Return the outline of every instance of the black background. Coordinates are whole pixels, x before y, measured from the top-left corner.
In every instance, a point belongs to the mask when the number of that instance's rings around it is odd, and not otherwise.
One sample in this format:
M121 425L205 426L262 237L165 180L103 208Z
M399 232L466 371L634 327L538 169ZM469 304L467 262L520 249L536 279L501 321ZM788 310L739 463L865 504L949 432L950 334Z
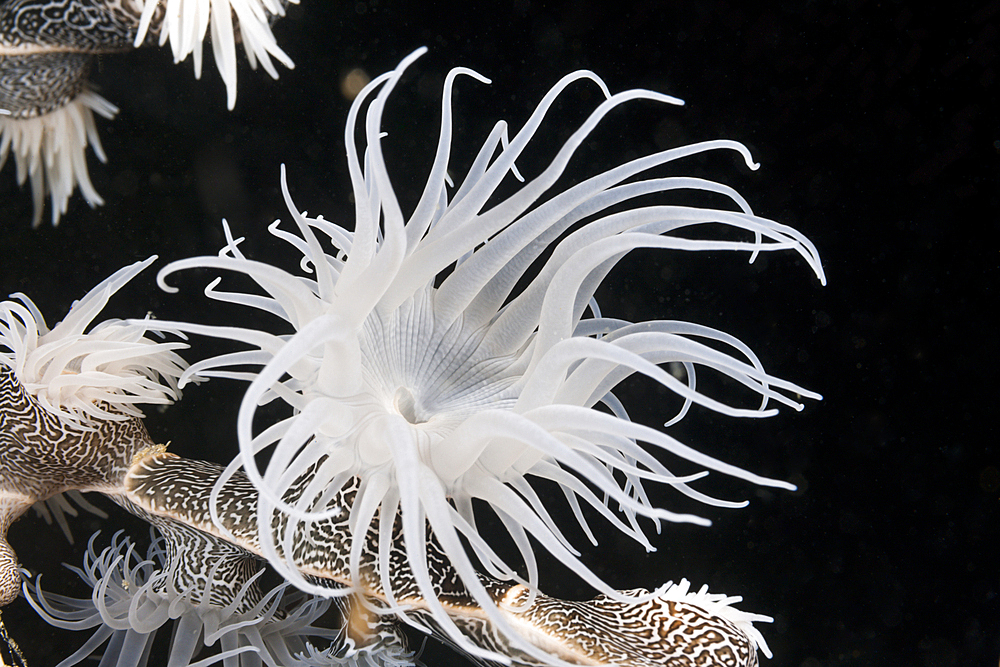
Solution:
M1000 480L995 420L996 310L1000 157L997 81L1000 3L947 3L928 13L901 2L790 3L767 11L719 2L348 3L305 0L274 27L280 43L297 64L275 81L241 63L238 106L227 112L223 87L211 63L197 83L188 62L174 67L166 48L100 58L91 78L122 111L114 122L98 122L109 165L91 160L91 176L108 205L91 211L77 195L59 227L30 230L30 195L17 189L11 165L0 174L0 294L24 290L55 323L86 290L123 265L156 253L164 260L218 251L222 216L247 238L245 252L283 257L263 226L285 213L278 185L283 162L298 206L342 222L351 220L342 126L349 103L338 91L341 77L355 67L376 76L420 45L431 47L405 80L387 118L394 183L405 207L419 192L436 135L440 81L451 66L470 66L494 80L491 87L465 80L456 94L457 161L467 161L494 121L502 117L517 129L548 87L572 69L591 68L615 91L641 86L684 98L682 109L639 102L613 114L573 162L586 174L663 147L720 137L746 142L763 168L752 173L729 155L693 161L688 171L732 183L763 215L798 227L816 243L830 280L824 289L794 257L773 256L748 267L743 257L636 253L621 264L598 296L604 310L627 318L684 318L731 332L751 345L771 371L823 393L825 400L762 422L735 422L696 412L679 430L686 441L729 460L800 484L797 493L764 491L719 479L707 488L752 501L748 510L702 510L714 527L665 526L651 555L602 529L602 544L588 561L617 587L651 586L682 577L746 599L742 607L776 617L762 629L775 655L769 665L996 665L1000 651L1000 570L997 557ZM217 382L189 390L181 403L149 419L154 438L187 455L224 460L231 455L238 387ZM208 274L179 278L180 296L160 293L150 271L114 298L105 315L224 320L199 294ZM15 524L10 537L25 567L46 571L47 589L64 591L73 577L47 561L79 563L82 551L34 518ZM34 665L54 664L85 640L32 622L25 603L4 609L3 619ZM551 155L595 100L582 85L568 93L539 141L539 155ZM662 422L662 412L641 382L621 390L637 419ZM570 598L591 594L553 566L547 589ZM427 649L428 665L465 664L445 649ZM78 541L105 523L87 517L75 524ZM672 509L692 509L666 493L662 502ZM215 349L199 341L199 357Z

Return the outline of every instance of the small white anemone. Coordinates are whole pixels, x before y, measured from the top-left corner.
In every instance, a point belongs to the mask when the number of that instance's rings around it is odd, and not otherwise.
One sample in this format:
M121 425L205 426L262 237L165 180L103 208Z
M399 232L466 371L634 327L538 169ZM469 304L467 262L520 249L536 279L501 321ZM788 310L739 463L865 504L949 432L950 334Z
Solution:
M385 635L381 640L360 647L354 646L350 639L346 640L343 647L335 645L322 649L317 648L311 642L306 642L305 650L295 655L297 667L329 667L333 666L360 667L423 667L423 663L419 662L418 652L408 649L398 634Z
M770 659L772 654L762 634L753 623L773 623L773 618L766 615L752 613L737 609L733 605L742 602L742 596L732 596L708 592L708 584L704 585L696 592L690 591L690 582L686 579L681 579L679 583L668 582L653 592L653 599L658 602L680 602L701 608L713 616L722 618L732 623L749 638L753 645ZM644 598L648 592L643 589L639 589L627 593L634 593L636 598Z
M224 606L213 598L211 577L205 589L177 590L162 537L153 541L144 560L140 558L133 543L119 531L110 545L98 555L93 547L99 532L91 537L82 569L68 566L94 593L88 598L73 598L42 591L40 574L33 583L25 579L22 589L30 605L47 623L65 630L96 629L85 644L57 666L66 667L82 663L107 643L101 664L110 667L145 667L157 632L170 622L174 627L168 664L180 667L206 667L210 664L303 667L310 665L353 665L326 652L328 661L308 660L305 655L323 656L310 641L337 641L341 632L312 625L328 611L331 600L305 596L284 583L272 589L257 602L248 604L248 596L254 596L260 572L242 586ZM203 647L218 647L213 654L194 663Z
M293 68L294 64L287 54L278 46L270 27L271 18L284 15L284 2L280 0L136 0L142 10L135 46L139 47L144 41L158 7L163 4L163 18L158 28L161 47L169 40L175 62L180 63L191 54L196 78L200 79L202 67L202 45L210 28L214 59L227 89L227 101L229 109L234 109L237 92L236 42L241 40L251 67L255 70L258 61L273 78L278 79L278 73L271 60L272 56L287 68ZM297 5L299 0L286 0Z
M649 175L655 167L709 151L734 150L756 169L745 145L720 139L645 155L559 191L551 191L577 149L610 111L635 99L680 104L675 98L642 89L611 95L599 77L585 70L565 76L547 93L521 130L509 138L506 123L497 122L460 185L451 188L452 89L459 75L489 82L471 69L453 69L445 79L438 148L421 198L407 219L395 197L382 150L382 114L391 92L422 49L367 86L350 108L345 136L357 218L353 231L295 208L282 176L283 192L298 234L271 225L270 232L302 252L300 274L245 257L226 226L227 244L217 256L174 261L159 273L160 286L173 271L212 267L252 277L265 294L223 292L214 280L205 291L210 298L264 310L288 322L291 330L273 334L253 329L159 322L161 328L233 339L253 348L197 362L183 376L226 377L250 381L236 425L241 453L218 485L242 465L258 490L259 517L279 511L290 517L285 530L273 535L270 521L259 519L261 548L282 575L310 593L331 594L307 581L282 555L293 553L293 536L340 511L330 501L355 475L362 482L351 512L350 575L359 583L363 538L371 525L380 533L378 559L382 586L392 603L394 593L389 561L393 520L400 516L408 563L436 621L463 650L495 661L503 657L476 648L451 624L434 591L426 541L428 523L470 593L502 631L511 632L480 582L464 537L479 564L496 578L519 581L537 591L538 573L532 539L605 595L624 598L584 565L532 482L545 479L560 485L581 529L596 543L582 504L651 550L637 518L704 523L707 519L663 510L649 502L643 483L663 483L707 504L730 508L746 504L713 499L689 485L703 474L677 478L651 450L758 484L792 490L786 482L766 478L693 450L661 430L633 422L611 390L633 373L644 374L684 399L678 420L695 404L735 418L775 415L770 400L801 410L793 395L819 399L819 395L768 374L748 346L726 333L673 319L634 323L601 316L592 297L607 273L634 248L741 252L794 251L825 281L816 248L800 232L755 214L731 187L699 178ZM568 86L595 84L604 98L535 178L497 194L517 173L515 162L532 142L546 115ZM761 402L757 409L725 404L695 387L696 372L708 369L746 388ZM499 557L494 540L477 530L475 500L494 510L520 552L520 564ZM715 209L651 201L649 195L707 192L728 200L732 208ZM293 415L272 424L255 421L259 405L277 398L291 406ZM691 232L712 227L745 235L742 240L695 238ZM271 449L266 471L259 470L255 456ZM666 363L685 370L680 380L665 369ZM539 651L513 638L514 645L538 657ZM298 478L309 471L311 482L302 489Z
M64 106L45 114L30 118L18 118L0 113L0 168L4 165L9 152L14 154L18 183L23 186L30 176L34 207L33 226L41 224L45 195L50 195L52 208L52 225L58 225L61 215L67 212L69 199L77 185L89 206L94 207L105 203L91 183L86 160L86 149L89 144L100 161L107 162L96 127L94 113L111 120L119 109L95 92L85 88L81 94Z
M187 344L176 342L157 342L146 337L147 332L157 330L150 320L107 320L87 329L113 294L157 259L153 256L117 271L73 304L65 318L50 330L35 304L25 294L17 293L10 296L17 301L0 301L0 362L10 368L22 386L44 407L66 421L82 427L92 425L94 420L124 420L144 416L137 404L168 404L179 398L177 382L187 364L173 350L186 348Z

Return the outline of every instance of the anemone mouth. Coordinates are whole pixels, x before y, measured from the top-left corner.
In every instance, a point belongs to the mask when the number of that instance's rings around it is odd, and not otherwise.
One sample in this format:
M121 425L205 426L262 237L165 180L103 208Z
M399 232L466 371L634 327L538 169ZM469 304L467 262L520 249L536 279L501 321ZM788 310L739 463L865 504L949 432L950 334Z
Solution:
M436 435L438 440L448 435L473 415L484 410L511 410L516 402L516 393L511 391L517 381L515 377L505 381L479 386L473 386L461 391L449 391L434 387L397 386L394 391L390 389L383 394L391 398L384 403L392 413L397 414L418 431Z
M425 424L433 417L433 413L429 413L424 410L422 406L417 404L417 400L414 396L412 390L406 387L399 387L396 391L393 398L393 404L397 412L407 420L410 424L415 425Z
M478 410L512 406L516 398L516 383L521 378L516 366L517 356L492 357L480 347L486 330L468 331L459 323L443 326L436 322L432 310L424 302L433 302L435 288L431 287L399 307L396 312L388 316L371 315L366 322L361 338L362 372L367 388L373 395L384 396L386 405L412 425L446 434Z

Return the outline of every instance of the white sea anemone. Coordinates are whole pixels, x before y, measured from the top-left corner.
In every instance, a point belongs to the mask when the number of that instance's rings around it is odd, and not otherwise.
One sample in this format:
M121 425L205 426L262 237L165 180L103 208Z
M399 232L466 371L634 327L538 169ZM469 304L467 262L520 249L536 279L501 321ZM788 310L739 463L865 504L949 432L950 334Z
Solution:
M70 567L94 592L89 598L74 598L43 592L40 574L33 583L25 581L22 589L30 605L51 625L68 630L96 629L80 649L59 663L59 667L78 665L107 643L101 664L111 667L145 667L157 632L168 623L174 624L168 664L180 667L205 667L212 664L243 666L351 665L355 663L338 658L310 662L308 656L322 655L310 642L337 640L339 631L312 626L331 607L328 599L303 596L283 583L262 596L258 588L259 572L220 600L214 591L234 584L209 577L204 587L178 588L173 575L178 563L171 563L163 537L153 541L145 559L140 559L133 544L119 532L99 556L94 549L96 534L91 538L83 568ZM219 647L211 656L194 662L202 647Z
M0 114L0 168L4 165L9 152L15 157L18 184L23 186L30 177L34 206L33 227L40 224L46 195L50 196L52 207L52 224L57 225L62 214L66 213L69 199L77 185L89 205L93 207L103 204L103 200L91 183L86 161L86 151L88 142L101 162L107 162L95 124L94 113L111 120L119 109L95 92L86 88L77 97L67 104L47 113L27 118Z
M816 248L796 230L754 214L745 200L729 186L697 178L653 176L650 169L710 150L732 150L756 169L746 146L719 139L643 156L557 192L551 191L577 149L611 110L636 99L678 104L676 98L640 89L612 95L595 73L580 71L564 77L548 92L520 131L508 139L507 124L498 121L459 186L449 188L453 87L460 74L489 82L471 69L453 69L445 79L438 146L422 196L407 218L396 199L383 154L382 110L405 71L422 49L367 86L350 107L345 137L356 212L354 230L298 211L282 186L298 235L272 224L269 232L301 251L303 273L292 273L245 256L226 227L227 243L219 255L174 261L160 272L159 281L182 269L209 268L245 273L265 294L220 292L217 279L205 291L210 298L264 310L288 322L289 328L274 334L251 329L161 322L160 327L232 339L253 348L198 362L186 374L249 379L237 424L241 457L229 469L242 465L257 489L261 548L281 574L306 591L331 594L306 580L285 558L297 528L335 515L329 500L355 476L362 482L349 516L354 539L349 559L351 575L359 583L362 543L369 526L378 531L381 585L392 604L394 593L388 564L393 521L400 517L409 566L436 622L466 651L494 659L461 636L436 598L426 545L428 524L470 593L498 626L510 632L477 575L475 561L493 576L538 588L533 539L605 595L623 597L586 567L547 509L551 501L537 494L533 479L559 484L581 528L596 542L580 501L620 530L651 549L637 518L708 523L705 519L654 507L642 484L665 483L694 498L721 507L741 504L712 499L688 484L704 474L678 478L654 454L669 454L756 484L792 489L787 482L768 479L698 452L660 430L633 422L611 390L633 373L644 374L684 399L679 419L692 404L735 417L770 417L769 400L800 409L790 395L819 398L817 394L769 375L747 346L724 332L672 319L634 323L600 316L593 294L622 256L636 248L743 252L794 251L824 280ZM511 191L516 165L558 98L569 86L595 84L605 97L539 174ZM695 374L708 369L763 399L752 409L724 403L696 389ZM497 554L496 542L476 530L477 500L494 511L519 550L521 562L508 563ZM727 199L729 210L657 202L649 196L694 190ZM290 405L292 415L274 424L257 422L259 405L275 398ZM273 535L266 517L279 510L290 518L284 531ZM716 238L695 238L694 230L730 229ZM267 449L272 457L262 473L254 457ZM683 369L683 380L665 370L666 363ZM293 493L297 480L308 471L311 481Z
M288 1L298 5L298 0L138 0L142 12L135 42L136 48L142 45L158 8L163 4L163 17L159 25L159 42L161 46L169 40L175 62L180 63L191 54L196 78L200 78L202 67L202 45L210 28L214 59L227 89L227 101L229 109L234 109L237 94L236 41L242 41L250 66L255 69L258 61L273 78L278 79L278 73L271 60L272 56L287 68L293 68L294 64L285 52L278 46L270 27L271 18L284 15L284 8Z
M106 320L86 331L113 294L157 258L153 256L117 271L73 304L65 318L50 330L36 306L26 295L19 293L10 296L17 301L0 301L0 362L11 369L19 382L44 407L66 421L85 428L95 420L123 421L143 414L136 404L168 404L179 398L177 381L187 364L173 351L188 346L177 342L157 342L146 337L146 333L156 329L147 321Z

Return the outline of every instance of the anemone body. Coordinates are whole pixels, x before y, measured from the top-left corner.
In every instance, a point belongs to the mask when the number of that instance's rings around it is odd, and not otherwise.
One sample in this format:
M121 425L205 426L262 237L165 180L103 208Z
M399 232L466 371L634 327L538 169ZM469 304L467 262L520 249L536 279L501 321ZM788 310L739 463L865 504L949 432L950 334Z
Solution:
M459 75L486 80L468 69L455 69L445 79L438 146L421 199L407 216L397 201L383 154L382 111L416 53L369 85L351 105L345 137L356 215L353 229L298 211L283 185L296 234L273 224L269 231L302 252L301 272L295 273L246 257L226 227L227 244L217 256L179 260L160 271L161 286L173 271L203 267L246 273L262 290L251 294L220 291L215 280L205 292L209 297L267 311L288 323L273 332L187 323L158 323L163 328L233 339L250 348L195 363L185 377L230 377L249 381L237 424L241 456L218 481L220 486L241 465L258 490L258 516L281 515L280 522L259 521L261 550L284 576L306 591L325 594L298 572L292 557L295 534L342 511L329 503L352 479L361 479L357 497L349 509L354 536L377 530L382 584L392 608L388 537L398 516L408 562L434 617L457 645L480 657L498 657L472 648L435 601L427 552L428 525L466 588L501 631L518 636L479 581L478 567L497 579L521 582L533 596L539 584L532 541L554 554L605 596L625 600L582 564L534 486L536 479L557 483L582 529L594 540L583 504L650 549L638 519L708 522L657 507L648 500L643 483L665 483L694 498L721 507L741 504L710 498L690 485L699 475L677 478L661 460L666 453L757 484L794 489L700 453L660 430L633 422L611 390L632 374L645 374L684 400L678 420L692 404L735 417L772 416L771 401L801 409L788 395L819 396L768 374L748 346L721 331L673 320L633 323L601 316L593 294L617 261L634 248L747 253L792 250L824 280L816 249L800 232L754 214L744 198L726 185L695 178L658 176L650 170L710 150L736 150L755 169L747 148L733 141L711 141L650 154L578 182L560 193L553 189L579 146L613 108L640 100L679 104L679 100L641 89L613 95L594 73L578 72L560 79L513 138L504 122L497 122L459 186L450 188L451 92ZM519 177L515 162L531 145L550 109L569 86L594 85L606 96L541 172L501 197L497 191ZM756 410L726 404L696 389L695 377L707 371L722 376L761 399ZM520 553L520 563L499 557L493 539L477 532L475 500L495 513ZM711 193L729 201L728 209L648 202L650 194L668 197L692 190ZM263 424L256 418L260 404L279 399L291 408L290 417ZM691 229L724 228L744 236L692 237ZM350 552L351 577L359 581L360 545ZM255 457L266 449L272 456L264 471ZM667 363L683 370L680 379L664 369ZM537 649L515 642L542 661Z

